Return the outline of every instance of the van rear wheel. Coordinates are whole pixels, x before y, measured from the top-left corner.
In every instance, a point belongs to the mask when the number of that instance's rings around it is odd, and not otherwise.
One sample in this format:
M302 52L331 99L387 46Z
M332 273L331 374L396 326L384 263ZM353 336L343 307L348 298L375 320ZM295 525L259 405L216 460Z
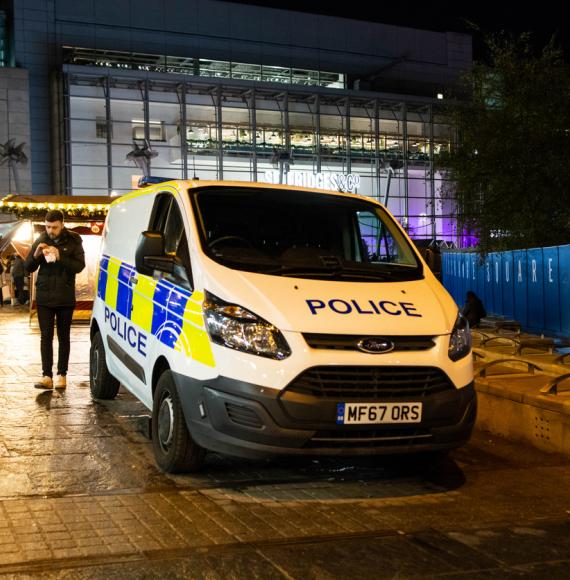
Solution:
M100 332L96 332L91 341L89 373L91 395L96 399L113 399L117 394L121 385L118 380L110 374L106 363L104 343Z
M151 431L152 435L152 442L155 459L160 469L168 473L180 473L198 471L202 465L206 451L194 442L187 428L182 408L171 371L165 371L160 377L154 394Z

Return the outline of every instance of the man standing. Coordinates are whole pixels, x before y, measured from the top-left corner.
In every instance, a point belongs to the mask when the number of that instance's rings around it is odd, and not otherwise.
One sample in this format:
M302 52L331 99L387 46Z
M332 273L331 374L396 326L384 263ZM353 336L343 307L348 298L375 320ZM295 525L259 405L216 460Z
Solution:
M36 302L41 335L41 353L43 377L34 386L41 389L50 389L54 388L52 371L53 361L53 347L54 321L57 327L58 345L58 356L56 389L65 389L70 349L70 334L73 312L75 305L75 275L85 268L85 260L81 237L77 234L66 229L63 223L64 219L62 211L52 210L45 215L45 232L41 234L32 246L25 263L26 268L30 273L39 268L36 284Z

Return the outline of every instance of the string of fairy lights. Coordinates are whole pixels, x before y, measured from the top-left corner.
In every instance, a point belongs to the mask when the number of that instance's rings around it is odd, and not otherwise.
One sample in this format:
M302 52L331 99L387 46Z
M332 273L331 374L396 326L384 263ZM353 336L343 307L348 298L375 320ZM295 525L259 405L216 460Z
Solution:
M43 220L47 211L57 209L63 211L66 219L79 219L86 218L92 220L97 220L104 221L109 208L109 204L91 203L87 203L31 201L19 201L14 199L16 196L12 194L5 197L0 200L0 212L5 213L11 213L16 215L18 219Z

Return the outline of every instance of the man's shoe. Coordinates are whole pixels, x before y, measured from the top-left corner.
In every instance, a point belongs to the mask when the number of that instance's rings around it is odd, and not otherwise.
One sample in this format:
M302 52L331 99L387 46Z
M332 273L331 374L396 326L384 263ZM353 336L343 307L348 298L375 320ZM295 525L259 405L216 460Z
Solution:
M34 385L35 388L40 389L49 390L53 389L53 381L51 377L47 376L43 376L41 380L36 382Z
M55 389L66 389L66 376L60 375L58 375L55 384Z

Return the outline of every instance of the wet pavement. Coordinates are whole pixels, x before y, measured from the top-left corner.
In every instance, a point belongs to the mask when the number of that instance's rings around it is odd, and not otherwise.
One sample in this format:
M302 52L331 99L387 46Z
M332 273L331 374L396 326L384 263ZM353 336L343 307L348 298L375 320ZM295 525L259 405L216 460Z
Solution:
M29 578L397 578L569 577L570 573L570 458L546 453L478 431L469 445L431 464L418 458L401 458L247 461L210 454L200 475L166 476L155 467L148 432L148 411L123 389L114 401L96 402L90 398L88 383L88 325L73 325L69 386L66 392L39 392L32 385L40 375L38 330L23 308L4 307L0 312L0 577Z

